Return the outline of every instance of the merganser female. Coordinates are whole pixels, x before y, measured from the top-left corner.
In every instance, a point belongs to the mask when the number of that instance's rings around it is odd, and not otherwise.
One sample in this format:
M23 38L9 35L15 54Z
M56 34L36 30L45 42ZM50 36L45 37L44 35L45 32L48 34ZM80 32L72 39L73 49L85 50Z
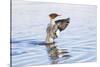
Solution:
M49 23L46 31L47 33L46 39L46 43L53 43L55 38L57 38L59 34L59 32L63 31L68 25L70 21L70 18L65 19L55 20L56 17L60 16L62 16L55 13L52 13L49 15L50 19L50 23Z

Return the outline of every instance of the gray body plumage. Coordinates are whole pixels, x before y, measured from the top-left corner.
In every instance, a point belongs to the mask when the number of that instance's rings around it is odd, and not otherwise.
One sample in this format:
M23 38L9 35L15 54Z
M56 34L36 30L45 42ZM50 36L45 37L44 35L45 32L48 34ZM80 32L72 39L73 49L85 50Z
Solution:
M53 23L49 23L47 29L46 30L47 34L46 39L46 43L53 43L54 41L54 39L56 39L61 31L62 31L68 26L69 22L69 18L65 19L62 19L54 21L53 22L55 23L51 24Z

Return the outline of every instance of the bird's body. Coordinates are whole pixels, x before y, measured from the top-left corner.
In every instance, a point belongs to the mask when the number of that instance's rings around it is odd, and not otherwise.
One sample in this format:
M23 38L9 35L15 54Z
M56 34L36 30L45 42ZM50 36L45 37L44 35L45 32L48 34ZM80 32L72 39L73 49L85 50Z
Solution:
M49 15L51 19L50 18L50 23L49 23L46 31L47 33L46 39L46 43L53 43L54 42L54 38L55 39L60 35L58 34L62 31L68 26L69 22L69 18L65 19L55 20L54 16L57 17L55 16L60 16L56 14L51 14Z
M46 32L47 32L46 42L48 43L52 43L54 41L52 40L56 38L56 37L55 33L57 29L57 26L53 20L50 24L49 22Z

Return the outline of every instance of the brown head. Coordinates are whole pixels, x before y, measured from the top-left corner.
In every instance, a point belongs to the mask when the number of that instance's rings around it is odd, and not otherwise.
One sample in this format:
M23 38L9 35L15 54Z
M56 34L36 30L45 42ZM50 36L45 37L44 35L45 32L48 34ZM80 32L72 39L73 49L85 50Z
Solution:
M55 13L51 13L50 15L49 13L49 17L52 19L54 19L58 16L62 16Z

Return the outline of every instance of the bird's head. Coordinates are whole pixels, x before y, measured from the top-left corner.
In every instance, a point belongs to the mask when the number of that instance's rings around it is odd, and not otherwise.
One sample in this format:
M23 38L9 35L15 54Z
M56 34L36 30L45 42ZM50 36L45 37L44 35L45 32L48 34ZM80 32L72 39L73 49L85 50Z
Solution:
M50 14L49 15L50 19L54 19L59 16L62 16L57 14L58 13L52 13Z

